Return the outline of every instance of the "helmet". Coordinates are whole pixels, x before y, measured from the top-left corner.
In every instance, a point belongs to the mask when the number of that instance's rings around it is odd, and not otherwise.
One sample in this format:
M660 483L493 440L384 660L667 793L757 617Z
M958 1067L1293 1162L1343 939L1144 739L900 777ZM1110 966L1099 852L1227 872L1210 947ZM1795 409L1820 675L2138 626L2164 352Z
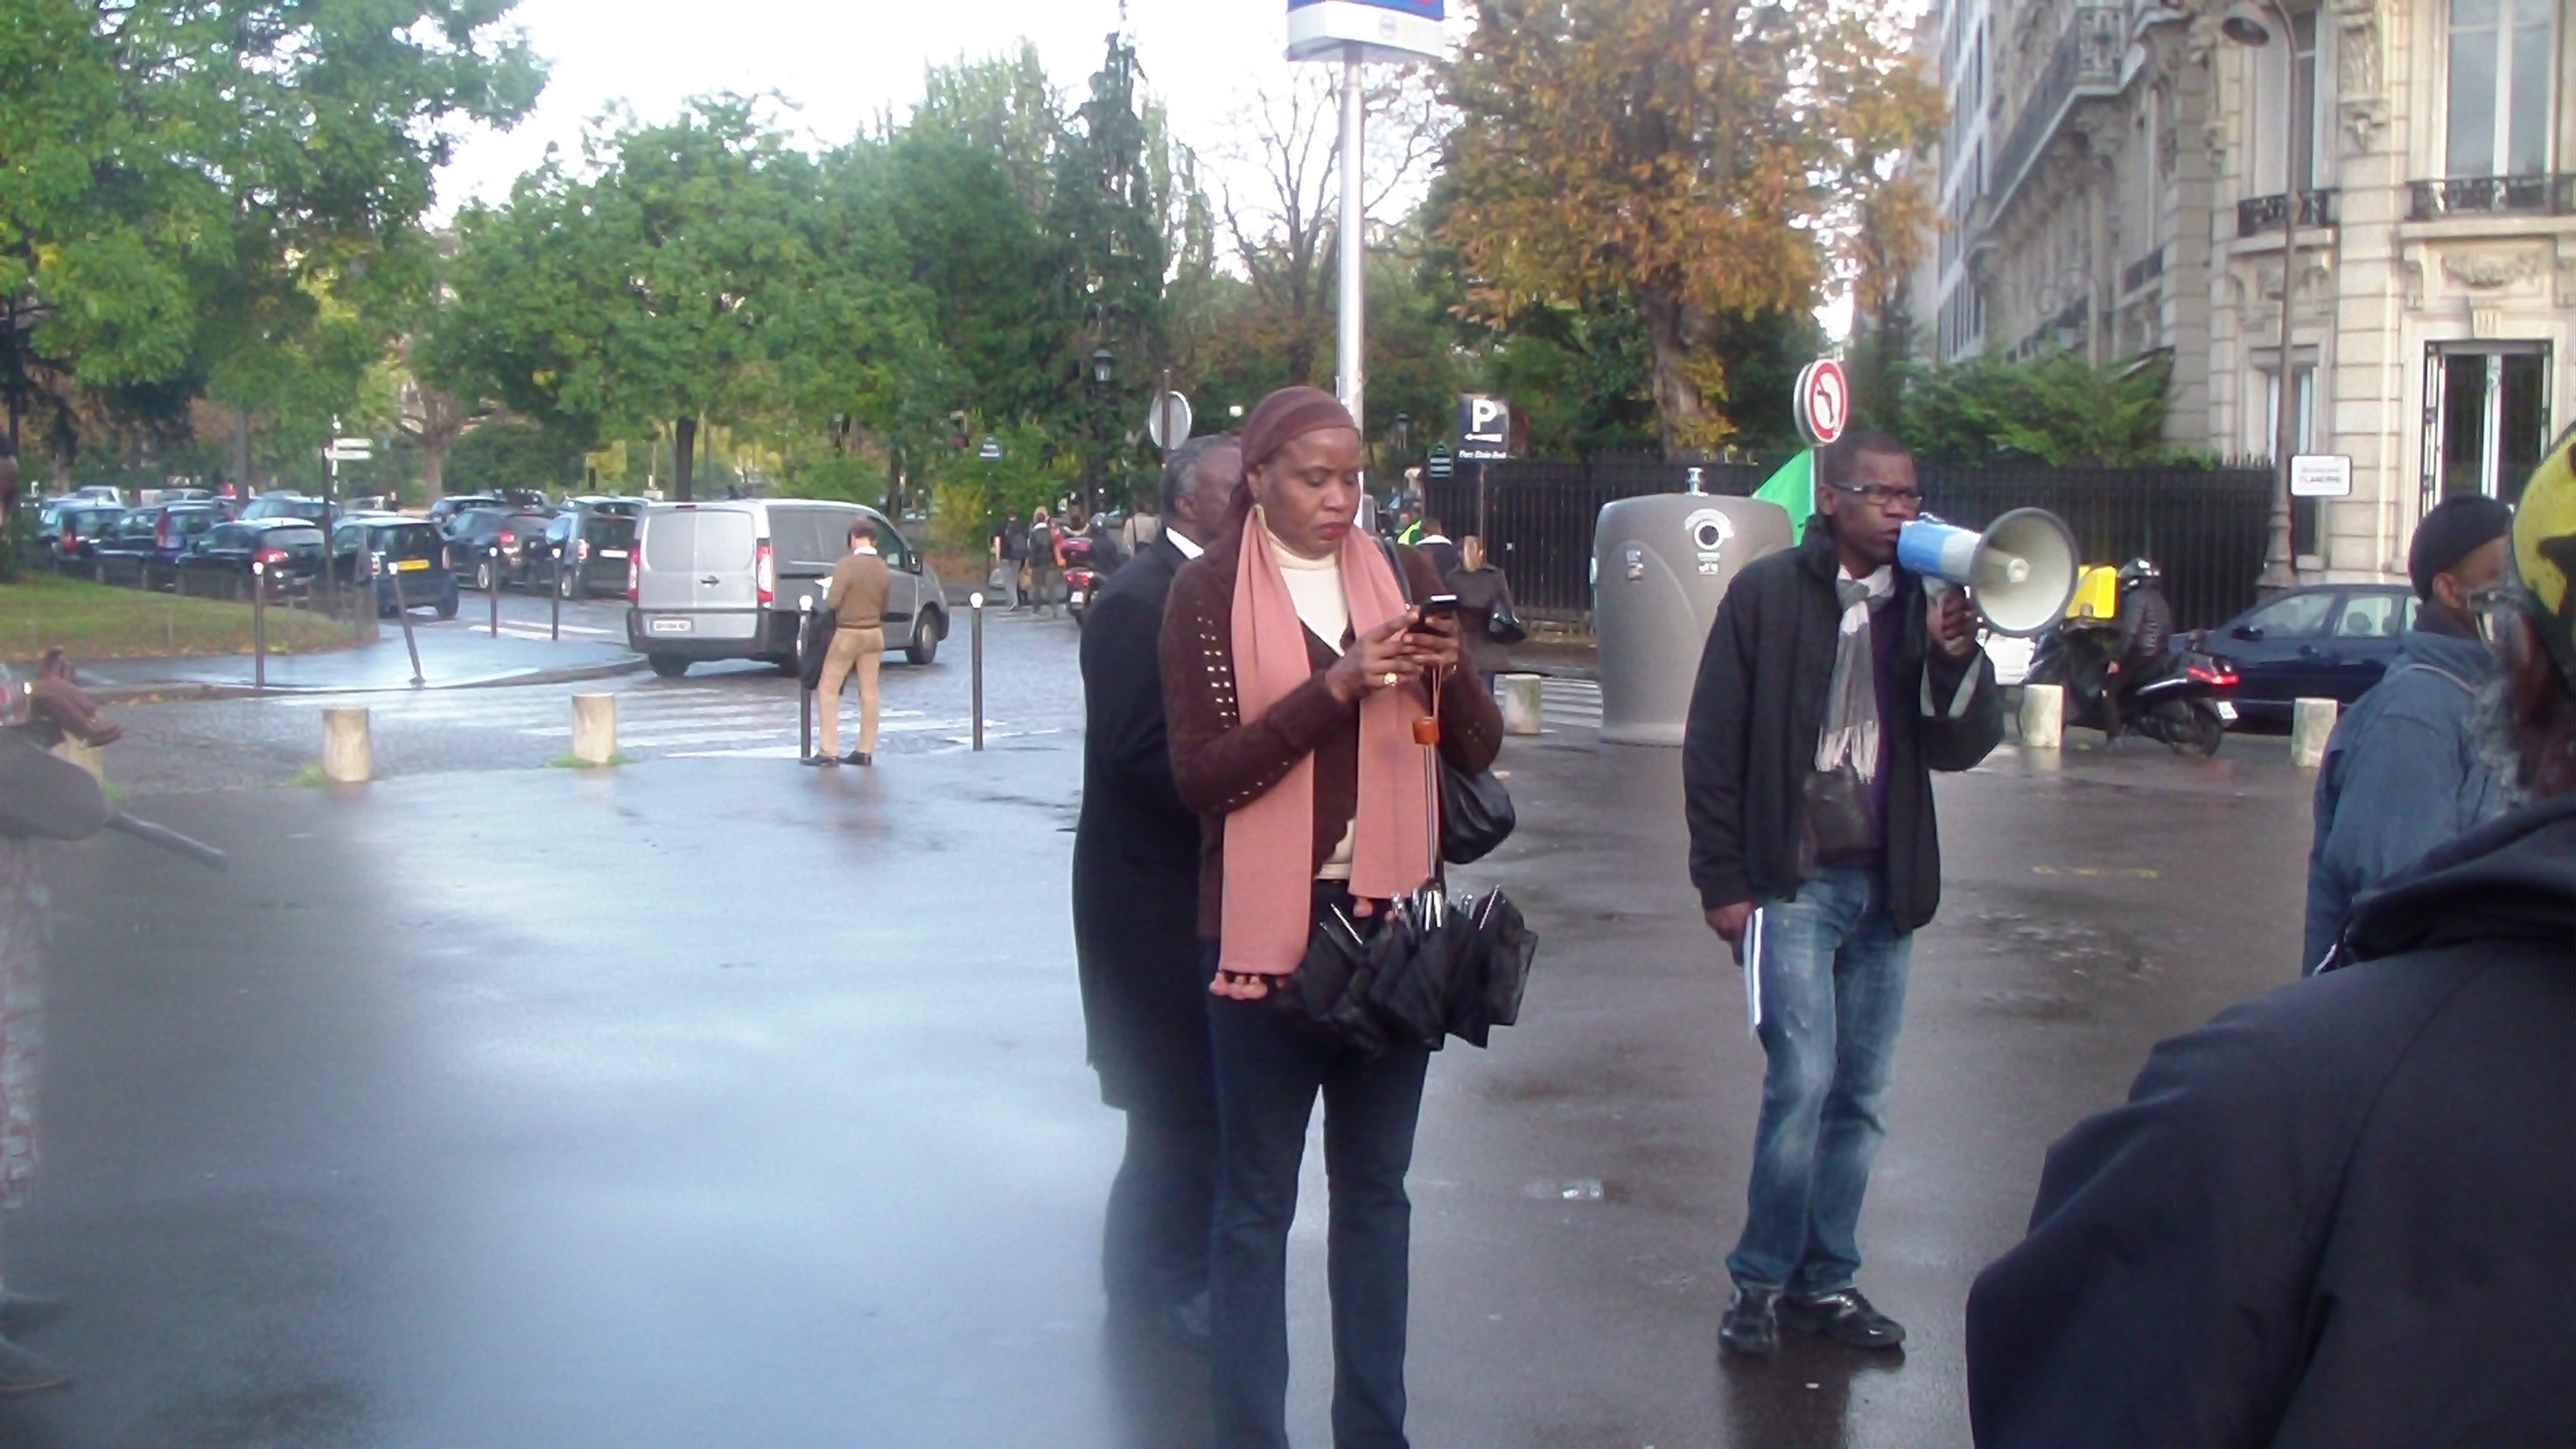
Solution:
M2124 593L2145 584L2160 583L2162 578L2161 569L2149 559L2137 558L2122 566L2118 575L2120 589Z
M2576 428L2569 429L2531 477L2518 504L2512 537L2517 575L2530 600L2533 616L2565 683L2576 691Z

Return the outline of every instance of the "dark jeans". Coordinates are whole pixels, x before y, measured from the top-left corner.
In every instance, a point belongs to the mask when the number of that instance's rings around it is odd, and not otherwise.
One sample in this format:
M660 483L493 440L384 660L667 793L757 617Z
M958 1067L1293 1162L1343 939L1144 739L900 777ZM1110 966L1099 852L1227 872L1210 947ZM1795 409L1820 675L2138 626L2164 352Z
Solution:
M1737 1284L1816 1296L1851 1286L1861 1263L1855 1233L1872 1162L1885 1133L1884 1108L1904 1006L1912 937L1899 931L1887 909L1884 871L1826 869L1787 901L1764 901L1761 1043L1768 1057L1745 1226L1727 1266Z
M1151 1310L1185 1304L1206 1289L1219 1130L1214 1120L1173 1120L1130 1109L1127 1115L1126 1153L1110 1191L1104 1236L1103 1273L1107 1295L1122 1304Z
M1429 1056L1421 1047L1396 1047L1372 1064L1332 1050L1287 1024L1269 1005L1210 997L1210 1021L1221 1126L1218 1190L1210 1269L1213 1321L1210 1367L1216 1442L1220 1449L1286 1449L1285 1404L1289 1373L1285 1271L1302 1154L1313 1104L1321 1094L1329 1191L1328 1267L1335 1365L1332 1421L1337 1449L1403 1449L1410 1206L1405 1187Z

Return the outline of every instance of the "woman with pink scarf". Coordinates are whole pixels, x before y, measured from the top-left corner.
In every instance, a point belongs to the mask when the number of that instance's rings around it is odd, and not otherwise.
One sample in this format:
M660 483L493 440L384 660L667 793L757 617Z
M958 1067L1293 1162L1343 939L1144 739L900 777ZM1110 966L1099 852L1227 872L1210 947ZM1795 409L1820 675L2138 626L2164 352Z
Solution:
M1462 770L1486 769L1500 749L1501 717L1488 692L1452 679L1459 661L1455 619L1424 620L1405 602L1443 589L1435 567L1408 548L1396 551L1411 585L1398 581L1387 553L1354 523L1361 492L1361 432L1328 393L1292 387L1262 401L1241 434L1248 485L1229 527L1173 580L1160 649L1174 778L1182 798L1205 818L1199 931L1209 950L1210 1025L1222 1135L1211 1259L1211 1393L1219 1445L1286 1449L1286 1250L1308 1120L1320 1094L1331 1192L1328 1244L1336 1370L1332 1420L1339 1449L1402 1445L1410 1206L1404 1189L1429 1053L1401 1045L1368 1062L1302 1032L1264 1000L1296 968L1316 919L1338 906L1365 926L1385 901L1412 893L1433 871L1438 838L1415 723L1437 712L1441 754Z

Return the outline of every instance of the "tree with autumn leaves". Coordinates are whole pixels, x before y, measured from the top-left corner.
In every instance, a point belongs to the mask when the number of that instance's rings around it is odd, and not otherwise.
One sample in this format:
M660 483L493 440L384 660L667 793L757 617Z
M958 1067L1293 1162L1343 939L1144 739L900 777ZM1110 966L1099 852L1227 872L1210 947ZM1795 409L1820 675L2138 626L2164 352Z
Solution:
M1481 0L1474 29L1450 73L1450 100L1460 117L1449 148L1442 233L1465 265L1465 316L1498 327L1533 309L1597 309L1609 297L1633 308L1646 337L1659 431L1668 450L1711 448L1737 430L1727 415L1729 335L1767 316L1809 309L1830 286L1846 290L1864 322L1892 296L1929 235L1930 205L1902 159L1930 146L1943 115L1943 101L1874 0L1808 0L1796 6L1741 0Z

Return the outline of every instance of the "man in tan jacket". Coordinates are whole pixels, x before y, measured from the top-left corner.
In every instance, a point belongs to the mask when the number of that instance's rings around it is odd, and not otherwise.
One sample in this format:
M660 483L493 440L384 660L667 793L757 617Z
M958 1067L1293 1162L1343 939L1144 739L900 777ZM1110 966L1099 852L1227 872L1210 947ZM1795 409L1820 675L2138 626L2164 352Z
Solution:
M879 670L884 647L883 612L891 590L890 571L878 555L874 523L861 518L849 530L850 552L834 566L823 605L836 616L836 630L817 685L822 704L820 752L804 761L813 766L871 765L879 726ZM839 699L843 686L854 671L858 677L861 717L859 746L845 758L837 756Z

